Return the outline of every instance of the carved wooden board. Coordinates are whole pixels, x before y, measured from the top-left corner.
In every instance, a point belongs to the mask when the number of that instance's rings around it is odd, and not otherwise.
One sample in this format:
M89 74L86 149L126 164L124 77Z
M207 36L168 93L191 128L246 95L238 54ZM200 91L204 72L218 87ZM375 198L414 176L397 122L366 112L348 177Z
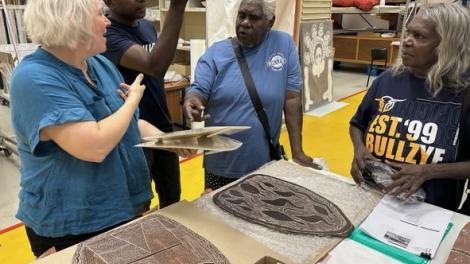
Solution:
M209 137L217 135L229 135L237 133L251 128L248 126L211 126L209 127L205 127L193 129L170 132L148 137L144 137L143 140L145 142L166 140L170 140L192 138L196 138L205 136Z
M217 152L230 151L234 150L240 147L243 144L239 141L228 137L216 135L215 136L207 137L205 136L201 137L183 138L179 139L158 141L150 142L146 142L136 145L136 147L140 147L162 149L194 149Z
M175 221L163 216L153 214L133 223L105 233L79 244L75 253L73 260L74 264L85 263L137 263L141 264L146 263L163 263L161 264L174 263L188 264L195 263L229 263L223 254L207 240Z
M446 262L446 264L466 264L470 263L470 223L467 223L460 232L454 244L452 249Z
M266 175L255 174L246 177L238 183L229 187L226 189L215 194L213 198L214 203L228 212L247 221L262 225L275 230L286 233L324 236L347 237L354 227L349 220L337 206L323 197L301 186Z

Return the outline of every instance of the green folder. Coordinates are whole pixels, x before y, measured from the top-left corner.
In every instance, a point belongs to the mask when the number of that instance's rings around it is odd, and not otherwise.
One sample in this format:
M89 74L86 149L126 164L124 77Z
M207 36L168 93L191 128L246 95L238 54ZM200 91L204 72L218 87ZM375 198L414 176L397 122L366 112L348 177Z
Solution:
M428 258L422 257L411 253L406 251L387 244L373 238L361 231L359 227L354 229L349 238L366 246L373 249L378 251L395 259L404 263L415 264L426 264L429 260ZM451 223L449 223L446 229L444 236L445 237L452 227L454 225Z

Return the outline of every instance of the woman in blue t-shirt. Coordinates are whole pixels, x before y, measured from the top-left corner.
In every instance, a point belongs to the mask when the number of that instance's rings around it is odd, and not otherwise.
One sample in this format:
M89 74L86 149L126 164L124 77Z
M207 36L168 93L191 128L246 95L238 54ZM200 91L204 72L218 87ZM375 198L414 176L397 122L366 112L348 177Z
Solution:
M142 137L162 133L157 128L138 118L138 105L145 89L141 83L143 76L139 75L131 85L123 84L122 77L114 65L102 56L96 55L106 50L105 32L110 22L102 13L101 0L29 0L24 15L24 22L31 40L42 45L30 55L25 57L12 74L11 85L11 114L21 161L21 178L17 218L25 223L27 233L34 255L39 256L49 249L60 250L136 217L146 209L152 196L149 173L142 149L134 147Z
M204 155L205 183L206 192L215 190L246 175L275 158L280 133L283 113L289 137L293 162L320 170L320 165L304 152L302 145L302 107L300 91L302 83L297 49L293 40L287 33L271 30L274 23L275 2L266 0L242 0L237 13L236 26L237 43L242 51L253 82L253 86L261 103L259 107L265 111L264 125L262 124L248 91L230 40L227 39L214 43L198 61L195 72L195 79L186 95L184 105L185 111L190 121L201 121L201 114L205 113L205 124L209 126L220 126L229 125L250 126L250 129L230 136L244 144L235 151Z
M462 151L466 149L468 155L470 119L463 120L460 124L460 117L467 115L462 109L462 100L469 87L468 71L470 66L470 17L467 9L454 4L436 4L423 7L407 26L406 36L402 45L402 51L397 63L391 71L387 71L378 77L371 86L350 123L350 134L354 147L354 155L351 171L351 175L358 184L363 182L362 172L364 168L366 159L379 159L385 161L398 171L392 177L394 182L385 189L391 195L403 194L409 198L420 186L426 191L426 202L456 211L460 203L462 192L462 180L470 176L470 157Z

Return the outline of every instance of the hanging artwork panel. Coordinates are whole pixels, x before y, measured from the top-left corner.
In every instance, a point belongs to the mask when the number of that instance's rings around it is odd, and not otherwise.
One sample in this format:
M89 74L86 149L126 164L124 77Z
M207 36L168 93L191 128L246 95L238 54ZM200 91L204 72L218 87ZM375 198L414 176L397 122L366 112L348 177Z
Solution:
M333 47L332 43L333 39L333 28L331 20L313 20L309 21L302 21L301 26L300 48L301 66L304 80L303 95L303 109L306 112L330 102L333 100L332 74L333 64Z

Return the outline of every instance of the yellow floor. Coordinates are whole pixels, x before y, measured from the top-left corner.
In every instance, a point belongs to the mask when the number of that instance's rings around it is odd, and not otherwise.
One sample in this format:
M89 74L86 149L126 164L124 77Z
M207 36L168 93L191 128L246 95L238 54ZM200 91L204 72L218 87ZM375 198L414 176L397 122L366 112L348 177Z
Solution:
M348 134L349 120L354 113L364 94L364 92L342 100L349 105L321 118L304 115L303 142L304 149L308 155L318 157L323 157L327 160L330 171L349 177L349 173L353 150ZM0 232L0 263L5 264L19 264L31 262L34 258L30 250L25 231L23 226L1 234ZM182 199L193 200L199 197L203 190L203 181L202 158L200 156L184 162L181 165ZM280 141L286 148L286 152L290 153L288 141L287 132L282 132ZM152 206L156 205L158 202L155 198L152 202Z

